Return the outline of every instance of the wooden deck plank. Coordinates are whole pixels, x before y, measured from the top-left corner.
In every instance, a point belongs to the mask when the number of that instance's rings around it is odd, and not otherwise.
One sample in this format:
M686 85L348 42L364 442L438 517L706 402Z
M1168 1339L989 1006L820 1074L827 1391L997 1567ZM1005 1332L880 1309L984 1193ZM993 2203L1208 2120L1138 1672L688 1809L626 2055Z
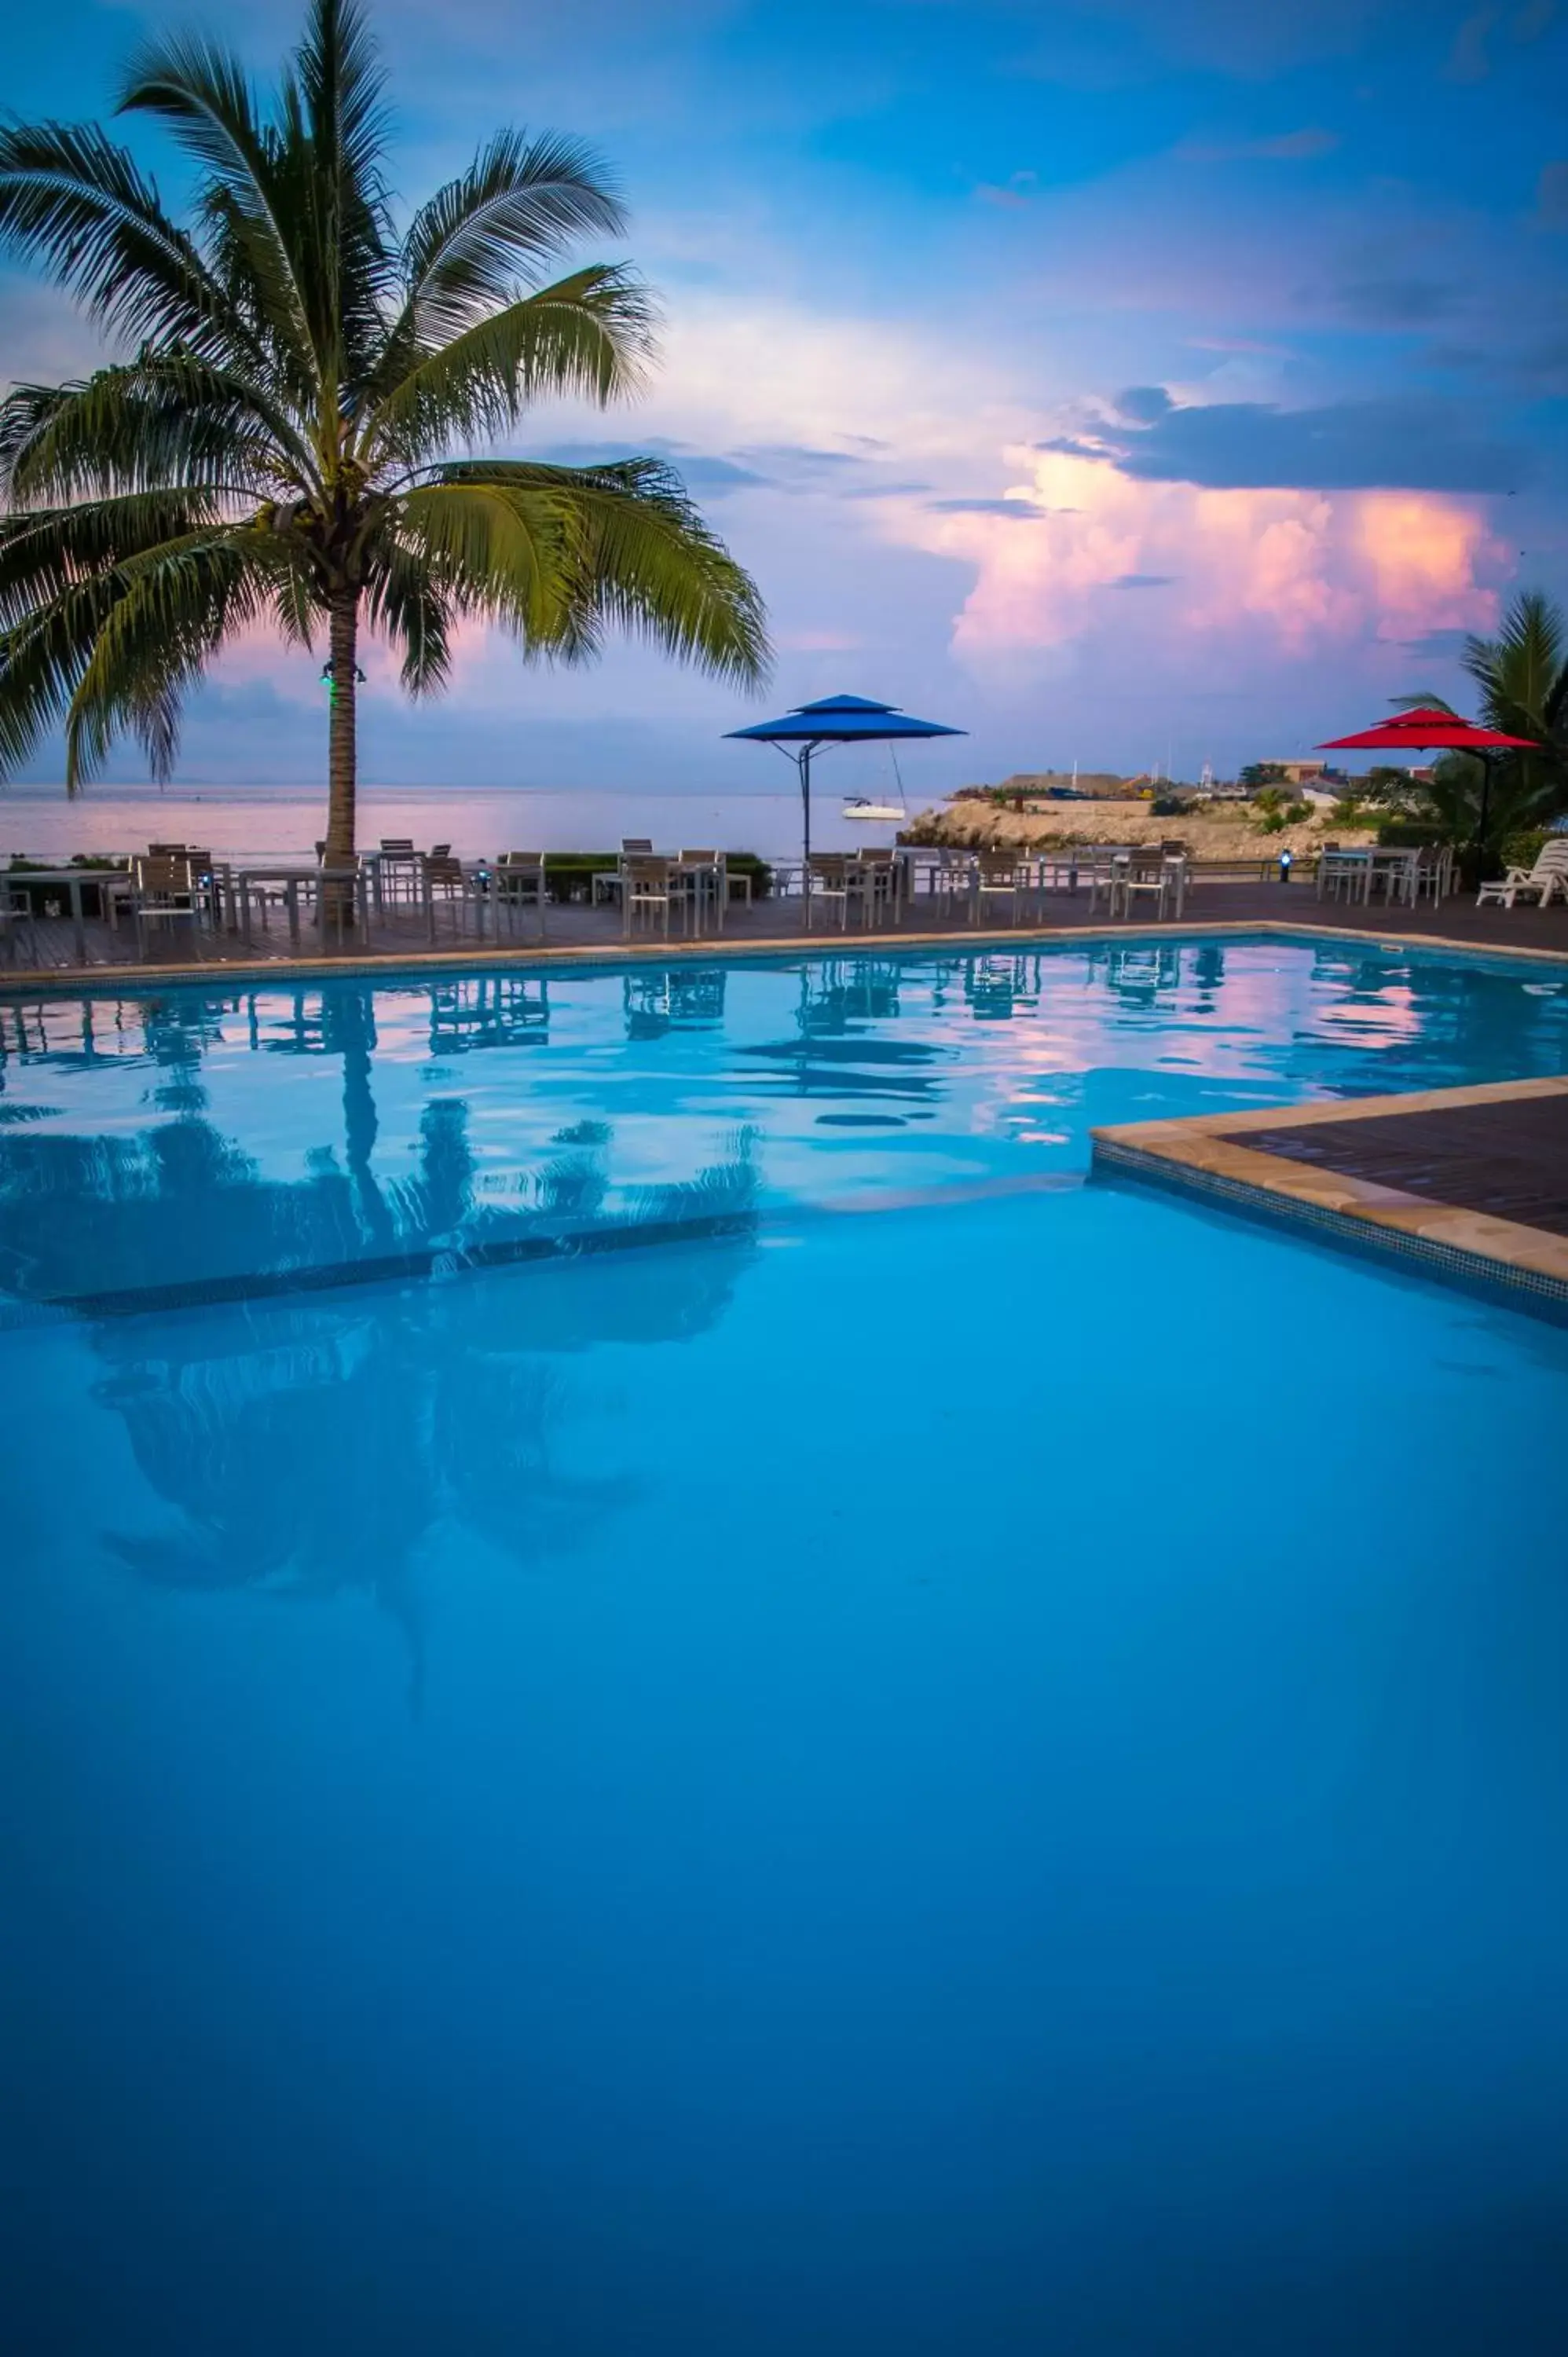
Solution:
M1568 1319L1568 1074L1518 1082L1335 1105L1305 1105L1098 1129L1092 1133L1096 1169L1172 1185L1230 1210L1290 1221L1341 1244L1401 1255L1457 1283L1483 1287L1562 1322Z
M1393 1112L1369 1118L1251 1131L1246 1141L1253 1149L1400 1190L1404 1193L1512 1221L1559 1235L1568 1235L1568 1091L1448 1108Z

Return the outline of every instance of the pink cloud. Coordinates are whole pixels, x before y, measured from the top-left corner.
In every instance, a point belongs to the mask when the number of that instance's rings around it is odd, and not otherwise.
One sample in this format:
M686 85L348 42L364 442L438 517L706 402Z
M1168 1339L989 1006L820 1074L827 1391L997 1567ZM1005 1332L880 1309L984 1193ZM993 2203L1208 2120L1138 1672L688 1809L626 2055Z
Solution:
M987 513L906 514L905 528L924 547L972 562L977 576L953 627L954 651L979 661L1004 650L1061 648L1107 624L1114 592L1133 578L1159 585L1139 592L1136 617L1125 593L1114 597L1115 630L1153 630L1168 642L1240 636L1270 641L1289 658L1354 640L1403 640L1434 629L1489 627L1496 601L1476 575L1496 554L1479 503L1448 495L1383 491L1333 493L1280 489L1219 490L1133 479L1101 459L1033 451L1015 453L1033 477L1023 490L1041 514L1028 531Z

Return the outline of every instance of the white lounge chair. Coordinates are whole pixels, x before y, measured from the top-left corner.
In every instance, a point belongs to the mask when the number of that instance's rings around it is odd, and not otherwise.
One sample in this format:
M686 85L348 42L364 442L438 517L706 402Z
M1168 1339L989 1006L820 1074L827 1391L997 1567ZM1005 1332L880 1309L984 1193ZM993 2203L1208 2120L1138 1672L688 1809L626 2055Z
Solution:
M1521 895L1536 896L1541 908L1549 905L1555 892L1560 890L1568 901L1568 835L1548 837L1530 869L1510 866L1503 877L1481 884L1476 905L1480 906L1491 899L1511 909Z

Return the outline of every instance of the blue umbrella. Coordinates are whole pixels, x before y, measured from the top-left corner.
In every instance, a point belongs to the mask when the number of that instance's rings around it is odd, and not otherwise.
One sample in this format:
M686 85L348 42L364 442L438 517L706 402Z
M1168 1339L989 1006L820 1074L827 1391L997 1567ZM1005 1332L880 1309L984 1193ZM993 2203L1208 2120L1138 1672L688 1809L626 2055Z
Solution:
M809 863L811 853L811 765L812 753L836 744L926 738L964 735L967 731L914 718L893 706L843 694L798 707L780 719L726 733L729 737L770 743L789 750L800 775L803 813L803 858Z

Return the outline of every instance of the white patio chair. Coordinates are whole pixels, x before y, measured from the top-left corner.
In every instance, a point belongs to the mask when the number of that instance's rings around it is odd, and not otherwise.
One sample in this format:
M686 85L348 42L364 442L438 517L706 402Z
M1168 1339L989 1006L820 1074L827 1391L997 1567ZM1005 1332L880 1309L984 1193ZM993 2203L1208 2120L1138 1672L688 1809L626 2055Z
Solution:
M625 870L628 858L651 856L653 853L652 838L622 838L618 864L612 868L593 870L589 881L590 907L597 908L603 900L613 898L624 903Z
M1452 846L1445 844L1421 846L1414 855L1413 887L1415 902L1427 896L1435 903L1447 897L1453 888L1454 854Z
M678 856L697 931L702 931L705 920L712 918L717 930L722 931L727 899L725 856L715 849L682 847Z
M976 870L976 854L955 849L938 852L928 874L928 890L932 906L931 912L940 919L968 918L972 910L973 880Z
M1477 894L1477 908L1491 900L1511 909L1521 896L1534 896L1544 909L1559 890L1568 901L1568 836L1550 836L1543 845L1531 869L1510 866L1503 877L1482 884Z
M868 927L897 920L900 899L900 875L891 847L863 850L854 863L859 890L861 920Z
M461 860L452 855L448 845L434 849L421 863L429 938L433 943L436 937L436 908L440 904L451 910L455 934L465 929L468 901L476 895L473 880L464 868Z
M151 855L133 861L130 903L134 920L138 954L145 959L151 929L161 925L172 929L187 924L194 945L206 911L203 889L188 855Z
M1391 906L1402 903L1414 907L1417 896L1417 871L1418 853L1413 849L1380 849L1374 853L1369 866L1367 894L1368 901L1380 884L1387 905Z
M420 875L419 857L412 838L381 838L376 866L378 899L383 904L402 901L411 906L415 905L420 898Z
M667 939L670 930L670 914L672 906L684 906L684 889L671 860L643 856L624 856L620 865L624 934L629 938L639 916L651 927L656 916Z
M981 851L970 891L972 920L980 925L989 904L1005 907L1009 922L1017 923L1028 887L1027 867L1014 852Z
M1118 864L1112 893L1112 913L1132 918L1133 899L1150 898L1155 899L1156 919L1164 920L1173 881L1165 855L1156 851L1133 852L1125 861Z
M1114 914L1116 891L1121 873L1131 857L1131 849L1112 845L1095 845L1090 847L1087 856L1079 863L1078 880L1088 887L1090 916L1094 915L1101 896L1106 899L1108 909Z
M850 871L853 864L846 853L812 853L807 864L808 871L805 881L807 931L811 929L816 908L820 905L838 909L840 930L846 930L853 888Z

